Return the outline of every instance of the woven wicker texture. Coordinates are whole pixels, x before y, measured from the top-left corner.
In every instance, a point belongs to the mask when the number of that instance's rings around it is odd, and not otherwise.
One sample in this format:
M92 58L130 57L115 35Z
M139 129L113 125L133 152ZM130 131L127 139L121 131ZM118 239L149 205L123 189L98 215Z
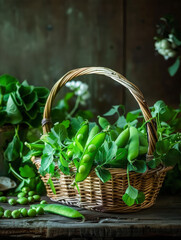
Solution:
M128 185L126 170L117 168L109 170L112 176L111 180L103 184L92 169L91 174L82 182L78 183L80 194L78 192L72 185L74 179L61 173L59 179L55 178L52 178L55 188L56 194L53 193L49 185L46 184L49 178L48 174L41 178L45 184L47 190L47 194L52 200L61 202L70 205L82 207L87 209L108 212L132 212L147 208L154 204L165 177L166 173L170 168L166 168L162 166L153 170L148 170L145 174L130 172L130 181L131 185L140 191L144 192L145 196L145 201L141 204L129 207L123 202L122 197ZM69 81L78 76L90 74L97 74L104 75L118 82L128 89L138 103L144 117L145 121L149 121L147 127L148 143L149 143L147 156L147 160L150 160L154 151L157 140L156 126L153 120L148 106L141 91L133 84L120 74L110 69L102 67L84 67L86 68L81 68L70 71L59 80L55 84L52 89L47 100L44 111L42 124L44 133L50 132L51 124L50 118L52 105L55 98L60 89ZM39 169L41 162L41 158L33 158L32 160L38 169Z

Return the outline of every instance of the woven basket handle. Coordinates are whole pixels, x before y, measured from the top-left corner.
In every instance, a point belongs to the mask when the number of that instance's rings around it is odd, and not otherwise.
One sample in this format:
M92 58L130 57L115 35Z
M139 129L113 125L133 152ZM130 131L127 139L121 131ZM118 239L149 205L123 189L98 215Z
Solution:
M43 129L43 133L45 133L49 132L51 128L51 124L50 115L52 104L59 90L69 81L76 77L84 75L93 74L97 74L104 75L111 78L117 82L121 84L129 90L135 99L138 103L141 110L143 114L145 121L149 121L147 125L147 126L148 144L149 142L147 157L148 155L148 157L152 155L155 149L155 145L157 141L157 137L156 128L155 122L152 119L151 113L142 93L137 87L120 74L108 68L102 67L83 67L85 68L80 68L72 70L65 74L62 78L57 81L51 90L51 91L46 102L46 104L44 110L42 123Z

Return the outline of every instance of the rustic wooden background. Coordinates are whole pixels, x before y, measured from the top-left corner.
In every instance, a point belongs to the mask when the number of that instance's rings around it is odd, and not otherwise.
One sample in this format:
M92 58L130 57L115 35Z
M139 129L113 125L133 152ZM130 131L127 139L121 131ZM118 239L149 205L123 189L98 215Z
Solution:
M165 61L160 55L155 55L153 38L156 34L156 30L155 26L161 17L168 13L174 15L179 24L181 21L181 17L180 13L181 5L181 0L64 0L38 0L34 1L24 0L0 0L0 74L8 73L17 77L22 81L25 79L31 84L45 86L50 89L53 85L63 74L72 69L85 66L103 66L111 68L121 73L138 86L142 91L149 105L153 105L155 101L162 99L168 104L177 107L180 101L180 83L181 71L174 77L170 77L167 71L168 66L172 64L172 60ZM116 83L107 78L92 76L81 78L89 84L91 93L91 100L88 105L89 108L100 114L104 113L114 104L125 104L128 111L138 107L135 101L128 92Z

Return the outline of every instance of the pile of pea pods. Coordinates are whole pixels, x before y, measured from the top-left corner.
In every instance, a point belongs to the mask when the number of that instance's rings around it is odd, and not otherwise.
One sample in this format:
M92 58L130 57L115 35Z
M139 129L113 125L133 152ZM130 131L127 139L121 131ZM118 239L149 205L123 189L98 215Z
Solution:
M67 154L68 158L72 158L74 154L74 147L76 146L80 149L82 153L75 178L75 182L80 182L87 178L92 168L95 163L95 159L98 153L102 150L101 146L107 142L108 144L112 142L116 145L117 149L117 153L113 157L108 163L104 164L104 168L122 168L127 166L127 163L133 163L137 159L141 159L147 153L148 147L147 134L143 133L133 126L127 126L123 129L112 128L111 124L103 117L99 117L98 121L100 128L96 123L90 130L90 125L87 121L82 125L75 135L73 143L68 147Z

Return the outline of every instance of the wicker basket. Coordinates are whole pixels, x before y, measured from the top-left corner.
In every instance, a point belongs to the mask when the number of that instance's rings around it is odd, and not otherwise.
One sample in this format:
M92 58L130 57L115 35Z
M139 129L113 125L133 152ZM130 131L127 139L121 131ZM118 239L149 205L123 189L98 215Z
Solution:
M112 176L111 180L105 183L102 183L95 173L94 168L87 178L82 182L78 183L80 191L80 195L71 185L74 179L70 176L65 175L61 172L60 179L52 178L56 191L56 196L52 191L49 185L46 184L50 175L46 174L42 179L45 184L47 191L47 195L53 200L70 205L82 207L90 210L94 210L106 212L133 212L150 207L154 204L165 177L166 173L171 168L162 166L156 169L149 169L145 174L130 172L130 181L131 185L141 191L145 193L145 201L140 205L135 204L129 207L123 202L122 197L128 185L126 169L113 168L109 169ZM155 149L155 145L157 140L156 126L152 118L149 108L140 90L133 84L120 74L110 69L102 67L86 67L73 70L64 75L53 87L50 93L45 106L42 124L44 133L49 132L51 127L50 115L52 104L60 88L69 81L78 76L89 74L98 74L107 76L126 87L131 93L138 103L143 114L145 121L150 120L147 127L148 142L149 142L147 157L146 161L150 160ZM39 169L41 162L41 158L32 158L33 161L38 169Z

